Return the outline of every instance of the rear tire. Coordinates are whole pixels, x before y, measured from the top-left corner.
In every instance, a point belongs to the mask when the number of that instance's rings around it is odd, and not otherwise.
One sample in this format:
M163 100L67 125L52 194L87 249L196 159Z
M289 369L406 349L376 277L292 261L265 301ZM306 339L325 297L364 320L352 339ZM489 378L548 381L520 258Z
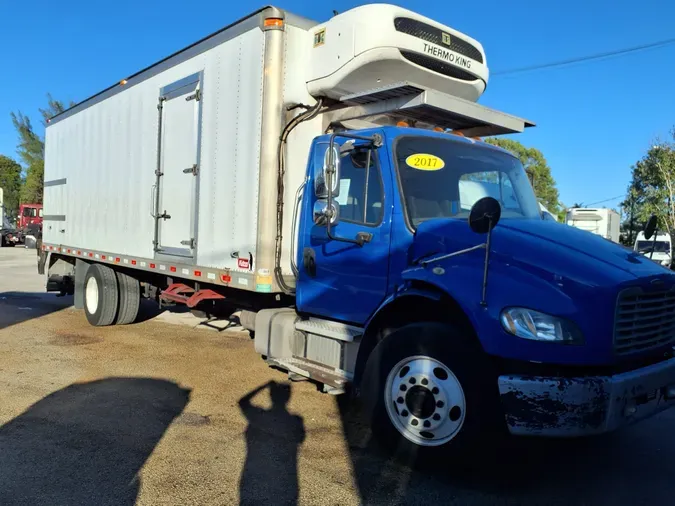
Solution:
M378 344L368 359L361 384L366 422L370 424L373 435L384 449L409 465L422 466L436 463L438 458L450 454L465 454L490 440L491 435L502 434L505 427L504 419L499 408L497 381L484 353L474 336L453 326L439 323L414 323L398 329Z
M119 291L119 309L115 323L118 325L124 325L133 323L137 318L140 306L140 282L136 279L120 271L116 272Z
M118 310L119 299L117 278L114 270L109 267L98 264L92 264L87 271L84 282L84 308L87 319L92 326L107 326L112 324L115 320Z

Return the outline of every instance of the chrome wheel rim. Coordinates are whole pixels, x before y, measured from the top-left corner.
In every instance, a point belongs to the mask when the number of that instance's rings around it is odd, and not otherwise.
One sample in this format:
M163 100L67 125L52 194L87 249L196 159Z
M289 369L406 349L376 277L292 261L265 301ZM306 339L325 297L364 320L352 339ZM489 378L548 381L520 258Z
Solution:
M406 439L420 446L439 446L452 440L460 431L464 423L466 412L466 402L463 389L458 379L446 365L436 359L426 356L414 356L403 359L392 368L387 377L384 392L384 399L387 413L393 425Z

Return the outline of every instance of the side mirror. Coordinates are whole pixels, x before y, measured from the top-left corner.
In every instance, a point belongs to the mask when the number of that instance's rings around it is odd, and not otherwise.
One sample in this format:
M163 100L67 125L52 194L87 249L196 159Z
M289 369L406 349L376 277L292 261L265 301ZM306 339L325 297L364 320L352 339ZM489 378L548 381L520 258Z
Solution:
M335 197L339 196L340 153L338 145L334 145L332 151L328 145L325 151L323 157L322 172L315 177L315 194L317 198L324 199L328 197L328 183L330 179L332 196ZM333 168L332 175L330 169L331 165Z
M316 225L321 226L327 226L330 219L331 226L332 225L338 222L339 216L339 207L334 200L332 204L330 211L327 206L327 201L323 200L317 200L314 205L313 212L313 220Z
M475 203L470 211L469 222L469 226L475 233L484 234L491 232L497 224L501 216L501 207L498 201L492 197L487 196L482 198Z
M651 216L646 225L644 231L644 235L646 240L650 240L653 237L657 227L657 223L658 221L656 215L651 215Z

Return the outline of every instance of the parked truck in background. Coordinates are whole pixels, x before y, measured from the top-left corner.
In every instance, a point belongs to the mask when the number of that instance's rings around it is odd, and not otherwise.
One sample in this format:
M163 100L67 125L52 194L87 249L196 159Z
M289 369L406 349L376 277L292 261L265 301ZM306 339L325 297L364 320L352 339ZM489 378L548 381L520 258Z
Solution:
M366 4L319 24L273 7L264 8L133 75L51 119L46 131L44 242L39 252L39 270L47 276L47 290L74 294L74 303L93 325L129 324L135 320L142 296L219 315L241 309L241 322L253 332L255 349L270 366L318 383L326 393L362 396L365 418L388 448L419 456L467 448L504 428L517 435L578 436L605 432L660 412L675 403L675 325L663 326L675 312L675 276L644 257L591 234L544 219L522 164L508 152L482 141L480 137L521 132L532 123L476 104L489 78L482 44L455 30L400 7Z
M569 226L575 227L595 234L616 243L620 243L620 214L613 209L603 208L573 208L568 210L566 222Z
M34 247L41 236L42 232L43 214L43 205L34 203L32 204L20 204L17 226L20 233L20 242L26 244L26 247Z
M639 232L634 245L634 251L645 256L667 268L671 268L672 264L672 240L670 234L664 233L659 233L650 239L646 239L644 232Z
M0 247L13 246L19 242L19 235L13 223L9 213L4 204L4 190L0 187Z

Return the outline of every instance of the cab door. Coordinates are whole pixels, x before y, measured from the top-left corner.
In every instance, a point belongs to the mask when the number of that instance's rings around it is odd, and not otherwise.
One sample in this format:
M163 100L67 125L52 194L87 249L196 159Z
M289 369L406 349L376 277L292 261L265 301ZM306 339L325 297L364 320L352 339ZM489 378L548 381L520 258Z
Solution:
M336 152L343 151L339 158L339 178L335 185L334 208L337 212L329 236L326 221L322 220L320 211L326 208L324 168L329 142L329 137L322 137L314 144L308 170L310 178L305 191L298 241L298 281L296 289L298 311L348 323L363 324L385 298L387 291L391 232L392 182L388 158L378 152L383 149L368 148L369 143L341 137L335 138ZM344 149L349 141L355 149ZM364 242L358 245L357 237Z

